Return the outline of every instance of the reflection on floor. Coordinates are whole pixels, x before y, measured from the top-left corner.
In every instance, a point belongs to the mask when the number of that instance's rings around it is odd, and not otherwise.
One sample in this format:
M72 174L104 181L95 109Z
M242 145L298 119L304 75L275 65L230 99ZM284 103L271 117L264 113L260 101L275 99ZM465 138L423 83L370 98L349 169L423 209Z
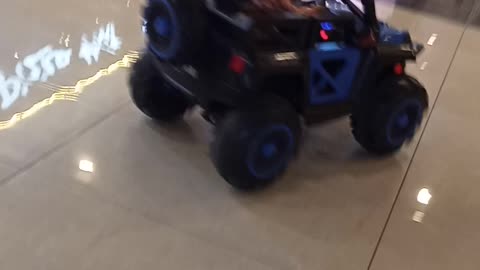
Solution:
M62 86L54 87L54 93L49 97L32 105L31 107L24 111L15 113L9 120L0 121L0 130L11 128L17 123L35 114L43 108L52 104L56 101L77 101L79 97L86 88L100 79L111 74L121 68L129 68L139 57L139 52L131 52L127 54L120 60L103 69L101 69L94 75L88 78L77 81L74 86Z
M0 70L0 84L1 110L8 110L21 96L24 97L28 95L32 84L39 82L45 82L57 73L70 65L72 54L72 50L69 45L70 39L70 35L64 36L63 31L58 44L68 47L64 49L53 49L52 45L48 45L18 61L15 67L15 75L7 76L3 75L4 73ZM101 51L107 52L113 55L121 48L121 41L115 32L115 26L112 22L105 27L101 26L98 32L94 32L92 41L89 41L84 33L82 37L82 41L78 55L79 59L84 60L90 65L94 62L98 63ZM18 52L15 52L14 57L18 59Z
M217 175L208 158L208 147L212 128L195 112L188 114L183 122L165 129L148 120L136 110L129 99L126 83L128 70L123 68L136 58L143 45L139 13L141 0L68 1L47 0L43 1L6 1L0 10L2 41L0 72L0 218L0 269L83 269L353 269L391 270L418 269L478 269L477 243L480 239L477 190L480 173L478 166L480 152L478 120L480 116L477 64L480 60L478 17L479 3L475 1L377 0L380 16L392 24L410 30L414 39L429 45L416 63L407 68L426 85L432 102L428 121L420 135L396 156L378 160L364 153L351 137L346 118L307 131L301 153L290 171L279 183L262 192L247 194L235 192ZM61 99L76 102L52 102Z

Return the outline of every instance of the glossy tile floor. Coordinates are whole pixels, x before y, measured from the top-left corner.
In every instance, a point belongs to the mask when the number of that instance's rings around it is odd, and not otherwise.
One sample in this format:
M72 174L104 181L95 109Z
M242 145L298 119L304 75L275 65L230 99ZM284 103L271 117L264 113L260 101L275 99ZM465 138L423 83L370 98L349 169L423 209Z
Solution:
M129 269L322 269L356 270L361 269L388 270L423 269L478 269L480 258L476 255L480 234L479 159L480 79L478 72L480 34L478 10L480 4L473 0L412 0L384 1L378 4L379 14L394 25L410 30L416 40L426 43L435 34L437 39L408 70L427 86L431 101L429 117L416 139L395 157L376 159L366 155L352 139L346 118L308 131L302 153L289 172L280 182L263 192L248 194L235 192L217 175L207 156L210 127L194 112L186 117L186 123L167 129L157 126L138 112L129 100L126 79L132 52L142 48L144 40L140 32L139 0L2 1L0 30L2 34L0 72L0 269L24 270ZM80 160L93 161L93 174L79 171Z

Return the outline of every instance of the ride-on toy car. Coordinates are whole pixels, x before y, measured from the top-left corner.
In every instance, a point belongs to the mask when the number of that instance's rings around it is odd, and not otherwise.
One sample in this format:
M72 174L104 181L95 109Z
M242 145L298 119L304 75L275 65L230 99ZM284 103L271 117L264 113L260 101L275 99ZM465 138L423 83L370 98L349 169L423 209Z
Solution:
M362 0L363 8L359 8L349 0L330 0L312 3L325 6L316 16L308 17L279 12L271 13L244 8L235 0L149 0L144 11L144 30L148 38L146 51L133 68L130 79L131 96L137 107L148 116L160 122L170 122L180 119L188 109L198 105L202 108L204 117L216 126L215 138L211 146L211 157L218 171L229 183L238 188L249 189L265 185L280 176L296 153L304 124L309 125L350 114L353 136L368 151L377 154L394 153L413 137L428 105L427 92L417 80L405 74L406 61L414 61L422 46L412 42L409 33L396 30L377 20L374 0Z

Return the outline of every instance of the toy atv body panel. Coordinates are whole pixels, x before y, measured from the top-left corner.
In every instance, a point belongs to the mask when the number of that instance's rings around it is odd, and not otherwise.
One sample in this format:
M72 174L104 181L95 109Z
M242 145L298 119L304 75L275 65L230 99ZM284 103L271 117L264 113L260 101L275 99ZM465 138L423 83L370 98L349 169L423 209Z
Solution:
M215 141L212 145L212 158L220 174L235 187L247 189L265 185L281 175L296 152L301 135L300 116L308 125L351 114L353 133L358 142L370 152L381 154L393 153L414 136L428 105L428 94L418 81L405 74L405 62L414 60L423 47L412 42L408 32L398 31L376 20L374 1L362 0L364 13L348 0L333 0L320 3L325 7L317 16L309 17L281 13L271 14L245 10L235 1L150 0L145 10L145 27L148 39L147 52L134 67L130 80L132 98L141 111L153 118L165 122L180 118L189 107L199 104L204 110L205 118L217 126Z

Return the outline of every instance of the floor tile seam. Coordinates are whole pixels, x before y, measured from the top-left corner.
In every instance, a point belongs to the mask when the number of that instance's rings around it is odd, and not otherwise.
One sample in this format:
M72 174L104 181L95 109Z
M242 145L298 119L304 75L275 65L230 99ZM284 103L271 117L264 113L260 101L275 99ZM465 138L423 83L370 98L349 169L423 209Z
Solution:
M12 171L16 171L16 170L20 169L20 168L8 163L1 160L0 161L0 166L3 167L4 167ZM0 185L2 180L0 177ZM5 177L4 178L8 177L8 175Z
M72 134L67 137L59 143L55 145L45 152L42 155L23 166L17 169L12 173L0 179L0 188L4 185L12 181L19 175L27 171L42 161L80 138L89 131L94 128L106 121L124 108L129 104L129 101L125 101L119 105L109 112L99 118L92 123Z
M383 239L385 233L390 221L396 206L402 190L407 179L411 168L414 162L416 155L425 133L428 127L428 125L436 107L438 101L443 91L445 84L447 80L461 44L463 40L465 34L467 30L471 24L473 19L473 15L476 14L480 6L480 2L475 2L475 6L470 13L466 22L462 30L459 40L456 45L452 58L451 58L444 77L439 88L439 90L431 106L430 112L427 116L423 130L422 130L406 170L402 178L402 180L399 186L393 202L388 214L386 220L382 229L371 257L368 265L367 270L370 270L372 266Z
M130 101L126 101L107 114L101 117L91 124L75 133L70 136L33 161L0 180L0 188L13 180L18 176L32 168L43 160L56 153L62 149L73 143L94 128L100 125L125 108L129 105ZM201 237L196 234L187 232L176 227L170 223L161 221L147 213L141 212L120 203L115 198L109 199L92 187L88 187L88 190L91 196L98 201L119 209L132 215L139 216L148 221L157 225L166 227L174 231L195 239L199 241L207 243L213 247L227 250L232 253L238 253L238 250L219 244L214 244L208 239ZM279 268L275 265L272 265L257 258L246 254L240 254L243 258L251 260L264 266L281 270L290 270L287 268Z
M98 202L106 204L123 211L130 215L139 217L153 224L167 228L175 232L191 238L195 240L206 244L211 247L219 249L223 249L233 254L239 254L242 258L250 260L259 264L273 269L280 270L292 270L291 268L285 267L280 267L264 261L257 257L242 253L237 249L224 245L217 243L206 237L199 236L198 234L179 228L170 222L163 221L153 215L141 210L135 209L119 201L115 196L111 198L106 197L102 192L91 186L87 186L87 188L90 192L94 199L98 200Z

